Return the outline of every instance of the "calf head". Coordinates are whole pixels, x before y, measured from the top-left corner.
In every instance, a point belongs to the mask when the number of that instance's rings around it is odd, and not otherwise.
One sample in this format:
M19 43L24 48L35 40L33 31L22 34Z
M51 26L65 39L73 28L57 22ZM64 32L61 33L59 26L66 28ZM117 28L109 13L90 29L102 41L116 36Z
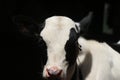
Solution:
M70 80L75 70L76 60L80 50L79 47L78 43L77 41L79 37L80 31L84 31L85 27L88 26L89 21L90 23L91 14L91 12L89 15L82 20L81 20L80 24L75 22L71 19L67 17L63 16L55 16L48 18L45 20L45 24L44 28L41 32L40 35L45 42L47 47L47 56L48 58L46 63L44 67L43 74L44 77L50 79L57 79L66 80Z
M79 22L77 23L75 22L71 19L67 17L63 16L53 16L49 18L46 19L44 27L40 28L36 28L41 30L38 31L37 29L37 32L46 45L47 55L47 60L45 65L44 66L43 73L43 77L47 79L53 79L66 80L70 80L75 70L76 60L80 50L79 47L78 43L77 41L80 35L80 33L86 30L86 28L90 22L91 21L91 17L92 13L90 12L88 15ZM25 26L24 31L30 32L30 30L26 27ZM32 35L34 34L33 32Z

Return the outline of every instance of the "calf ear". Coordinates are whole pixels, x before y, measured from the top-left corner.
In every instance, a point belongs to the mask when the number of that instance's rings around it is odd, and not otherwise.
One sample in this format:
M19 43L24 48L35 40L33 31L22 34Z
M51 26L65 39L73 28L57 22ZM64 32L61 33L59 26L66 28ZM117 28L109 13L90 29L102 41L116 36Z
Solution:
M93 12L89 12L87 16L83 18L80 22L80 27L79 25L80 29L80 33L84 33L87 32L87 31L92 20L93 14Z
M38 36L39 35L42 28L42 26L34 21L34 20L29 17L21 15L17 15L19 16L14 16L12 20L13 22L17 27L17 31L18 31L22 34L26 36L31 37Z

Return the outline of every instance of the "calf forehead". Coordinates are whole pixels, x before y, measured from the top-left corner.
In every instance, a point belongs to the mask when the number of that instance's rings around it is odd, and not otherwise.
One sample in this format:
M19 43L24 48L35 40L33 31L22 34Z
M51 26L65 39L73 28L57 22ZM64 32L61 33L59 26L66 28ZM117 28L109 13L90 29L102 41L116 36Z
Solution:
M75 22L69 18L68 17L60 16L54 16L52 17L51 17L47 19L46 18L45 25L45 26L40 35L41 35L46 42L47 44L51 45L51 46L55 44L59 44L60 46L64 46L66 42L69 38L70 30L71 28L75 27Z

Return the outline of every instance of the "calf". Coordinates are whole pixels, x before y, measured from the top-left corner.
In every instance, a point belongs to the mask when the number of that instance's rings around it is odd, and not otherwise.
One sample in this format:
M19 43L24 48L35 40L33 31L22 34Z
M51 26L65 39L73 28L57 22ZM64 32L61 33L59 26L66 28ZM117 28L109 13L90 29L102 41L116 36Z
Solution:
M110 47L107 43L101 43L97 41L93 40L88 40L82 37L81 34L86 30L89 25L90 21L91 21L92 13L90 12L89 14L78 23L75 22L71 19L67 17L63 16L53 16L45 20L45 23L43 27L38 28L36 28L40 30L35 32L32 31L32 32L26 27L21 27L22 30L19 31L21 31L34 36L38 35L37 36L36 38L39 38L40 41L44 41L44 43L46 46L47 56L47 60L44 66L43 72L43 76L45 79L56 80L73 80L71 79L81 80L80 77L80 72L81 72L83 80L119 80L120 78L120 67L119 69L120 63L120 56L117 51L116 51ZM35 29L30 29L33 30L37 30Z
M86 20L90 20L88 18L90 18L90 15L88 16L80 23L80 27L78 27L78 24L76 25L76 23L70 19L66 17L63 16L54 16L54 17L51 17L47 19L46 20L45 22L46 22L45 27L42 31L40 35L42 36L43 40L46 42L46 45L47 45L47 54L48 54L48 59L46 65L44 66L43 75L45 78L48 78L48 79L55 79L57 78L62 80L71 80L74 73L75 72L76 65L78 68L78 70L81 69L81 72L84 80L119 80L120 79L120 68L119 67L120 66L120 55L118 54L119 53L112 49L109 45L106 44L106 43L100 43L94 40L87 40L82 37L78 37L79 36L78 34L79 34L81 28L82 29L82 27L85 27L88 23L85 23L89 21L86 21ZM79 71L77 72L77 77L76 78L77 80L79 80L79 74L78 73ZM79 46L81 45L82 47L81 48L82 51L80 51ZM83 22L85 20L86 22Z

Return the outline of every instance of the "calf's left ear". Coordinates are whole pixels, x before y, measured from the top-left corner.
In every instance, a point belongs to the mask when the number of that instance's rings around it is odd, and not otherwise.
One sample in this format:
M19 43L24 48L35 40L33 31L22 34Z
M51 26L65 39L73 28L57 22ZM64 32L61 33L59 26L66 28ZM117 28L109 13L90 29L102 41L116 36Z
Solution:
M86 16L79 22L80 32L86 33L89 27L92 20L93 14L92 10L91 12L89 12L87 16Z
M32 18L25 16L21 15L17 15L16 17L15 15L12 19L13 23L16 25L17 31L18 31L22 34L26 36L31 37L38 36L39 35L42 28L42 26L34 21Z

